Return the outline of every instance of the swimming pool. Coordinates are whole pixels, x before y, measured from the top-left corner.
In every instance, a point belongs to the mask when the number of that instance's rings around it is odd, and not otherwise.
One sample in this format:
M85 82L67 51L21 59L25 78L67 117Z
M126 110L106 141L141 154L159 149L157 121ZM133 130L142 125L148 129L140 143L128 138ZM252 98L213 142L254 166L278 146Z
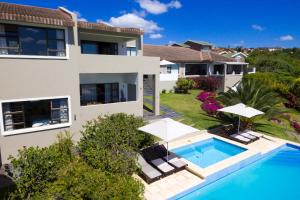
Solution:
M184 200L194 200L198 199L211 200L221 200L225 199L236 200L261 200L268 199L272 200L293 199L299 199L300 195L299 185L300 177L300 147L288 144L279 149L279 150L262 159L247 166L233 173L206 186L177 199Z
M220 161L230 157L238 154L246 150L246 149L237 146L223 141L215 138L211 138L206 140L194 143L178 148L171 150L173 152L185 159L197 165L202 168L205 168Z

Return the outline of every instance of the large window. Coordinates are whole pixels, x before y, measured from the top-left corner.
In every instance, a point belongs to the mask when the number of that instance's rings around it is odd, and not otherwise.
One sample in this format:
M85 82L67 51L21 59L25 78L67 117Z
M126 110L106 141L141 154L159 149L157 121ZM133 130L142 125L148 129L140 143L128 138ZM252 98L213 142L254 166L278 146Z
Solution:
M69 125L70 120L69 103L69 97L62 97L64 98L44 99L35 99L23 101L19 101L5 102L1 103L2 109L2 117L3 129L4 133L15 133L15 132L19 133L40 130L65 126Z
M66 52L65 31L62 29L38 28L36 27L23 26L4 24L0 24L0 55L25 55L48 56L55 56L62 57L66 56Z
M223 75L224 73L224 65L222 64L217 64L219 65L214 65L213 68L213 74L216 75Z
M207 64L186 64L185 67L185 75L207 75Z
M81 53L84 54L97 54L114 55L118 55L118 44L116 43L103 42L85 41L81 41Z
M82 84L80 85L80 89L81 105L83 106L88 105L99 104L103 104L119 102L120 101L119 96L119 83L105 83L103 84Z
M242 72L242 65L227 65L227 74L241 74Z
M135 47L127 47L127 56L137 56L137 48Z

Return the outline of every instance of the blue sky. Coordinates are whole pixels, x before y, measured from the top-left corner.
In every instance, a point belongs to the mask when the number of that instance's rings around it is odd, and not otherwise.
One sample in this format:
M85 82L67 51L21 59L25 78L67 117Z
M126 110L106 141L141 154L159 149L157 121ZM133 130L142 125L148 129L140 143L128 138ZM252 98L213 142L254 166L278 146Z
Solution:
M241 45L245 47L279 46L286 47L300 47L300 0L12 0L7 2L54 8L59 6L63 6L72 11L75 11L82 20L93 21L103 21L116 26L135 26L144 28L146 30L145 39L145 43L160 44L167 44L171 42L182 42L189 39L208 41L218 46L234 46Z

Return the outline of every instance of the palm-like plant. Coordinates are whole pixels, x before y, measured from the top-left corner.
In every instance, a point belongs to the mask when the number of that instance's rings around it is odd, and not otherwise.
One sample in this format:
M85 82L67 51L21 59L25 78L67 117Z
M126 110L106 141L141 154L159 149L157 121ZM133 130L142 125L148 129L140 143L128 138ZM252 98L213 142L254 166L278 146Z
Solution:
M217 99L225 106L229 106L241 103L259 110L265 113L264 117L270 118L275 116L282 112L280 110L277 106L284 101L274 92L260 82L252 79L248 79L243 81L234 89L230 88L227 92L220 93ZM249 123L253 122L254 119L243 119L242 121ZM227 117L231 118L234 116L228 116Z

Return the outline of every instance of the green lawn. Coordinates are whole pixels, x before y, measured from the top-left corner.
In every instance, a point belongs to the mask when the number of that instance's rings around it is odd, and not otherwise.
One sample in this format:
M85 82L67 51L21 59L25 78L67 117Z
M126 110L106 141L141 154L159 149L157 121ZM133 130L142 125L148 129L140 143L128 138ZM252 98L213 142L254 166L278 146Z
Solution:
M161 105L165 105L178 112L183 114L182 122L189 125L193 125L195 128L202 129L207 129L210 127L221 124L221 123L214 118L207 116L202 110L200 106L202 103L195 99L195 98L200 91L198 90L191 90L189 94L177 94L173 93L161 94L160 99ZM299 140L294 135L295 133L293 129L287 121L283 120L282 124L277 124L269 121L264 118L258 121L264 125L259 128L259 130L268 134L274 136L285 139L294 141L299 142ZM300 113L297 111L291 109L287 109L287 112L291 114L294 118L300 121Z

